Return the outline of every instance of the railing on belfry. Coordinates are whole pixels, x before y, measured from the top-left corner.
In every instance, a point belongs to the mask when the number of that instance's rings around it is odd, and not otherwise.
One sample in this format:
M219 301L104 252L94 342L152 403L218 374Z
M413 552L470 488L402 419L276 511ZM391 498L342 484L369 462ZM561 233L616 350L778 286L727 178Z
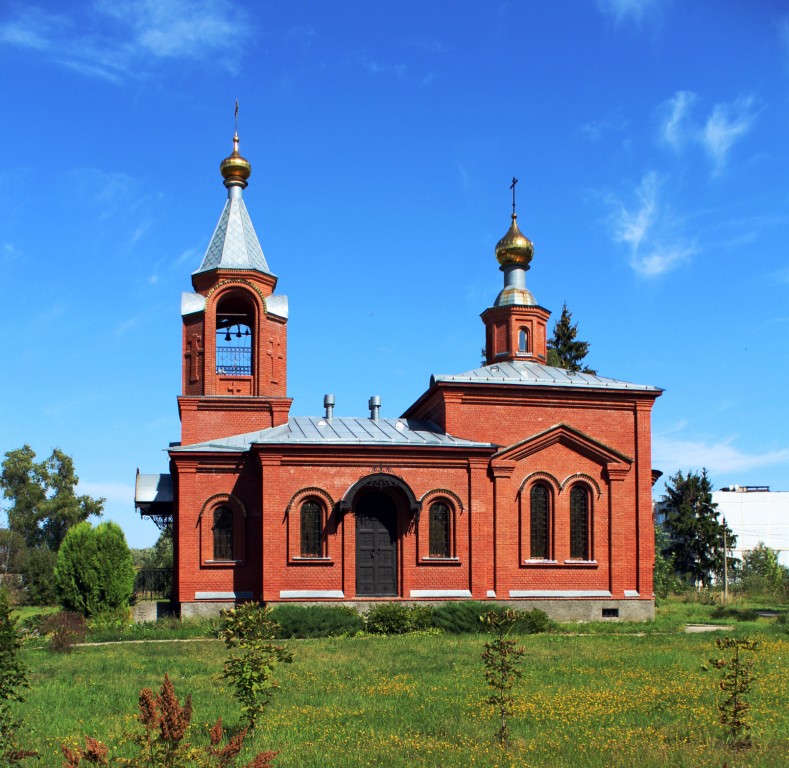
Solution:
M142 569L137 572L134 589L134 597L135 601L164 599L169 601L172 597L173 575L172 569Z

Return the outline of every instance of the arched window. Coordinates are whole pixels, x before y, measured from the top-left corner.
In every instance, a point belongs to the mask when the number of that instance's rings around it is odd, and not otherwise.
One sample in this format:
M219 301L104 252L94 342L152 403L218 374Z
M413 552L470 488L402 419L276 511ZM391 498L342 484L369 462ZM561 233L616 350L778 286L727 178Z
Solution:
M518 334L518 353L528 353L529 349L528 344L528 329L524 327L520 327Z
M300 556L305 557L319 557L323 556L322 515L322 507L314 501L306 501L301 505L300 522Z
M549 492L545 485L537 484L532 487L530 495L530 559L550 559L549 542L550 510L550 499Z
M429 511L429 557L446 558L451 557L451 544L450 539L451 517L449 506L443 502L436 502L431 505Z
M214 511L213 520L213 559L219 561L226 561L234 559L234 516L231 508L224 506L220 506Z
M589 511L589 493L585 486L577 485L572 488L570 498L570 559L590 560L590 549L589 542L590 538Z
M216 319L216 373L220 375L235 376L251 376L253 372L253 313L250 305L242 296L231 295L220 300L217 306Z

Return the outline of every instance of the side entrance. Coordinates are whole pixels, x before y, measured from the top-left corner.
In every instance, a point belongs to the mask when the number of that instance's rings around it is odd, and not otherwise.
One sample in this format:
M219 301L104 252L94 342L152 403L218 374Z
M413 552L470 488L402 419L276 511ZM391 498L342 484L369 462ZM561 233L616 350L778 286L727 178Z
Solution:
M386 493L379 491L372 491L362 495L355 508L356 528L356 595L362 597L397 596L397 532L395 503Z

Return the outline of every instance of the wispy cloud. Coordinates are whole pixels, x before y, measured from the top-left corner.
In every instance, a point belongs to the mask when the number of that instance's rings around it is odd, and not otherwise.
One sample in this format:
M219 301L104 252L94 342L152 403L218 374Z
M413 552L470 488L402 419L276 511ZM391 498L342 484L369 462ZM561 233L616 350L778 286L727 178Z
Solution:
M16 260L20 257L21 253L20 249L11 242L3 242L0 246L0 260L5 266Z
M694 116L693 111L699 101L697 94L683 90L677 92L661 106L660 111L663 115L660 128L660 138L680 154L688 144L700 145L710 157L713 163L713 174L717 175L723 170L733 145L750 131L757 117L756 98L752 95L741 96L730 102L722 102L715 105L706 117L699 120Z
M630 252L629 262L634 271L645 277L654 277L672 269L696 252L695 244L678 232L679 224L677 218L660 199L662 180L655 171L645 174L635 192L635 204L628 208L617 196L609 195L607 201L612 210L609 221L614 241L626 245Z
M729 152L734 142L749 132L756 116L754 109L754 100L752 96L739 98L728 104L719 104L715 106L705 125L703 135L703 142L714 163L715 172L719 173L725 164Z
M627 21L632 21L638 26L661 5L661 0L598 0L597 4L599 9L603 14L612 18L617 24Z
M18 7L15 15L0 23L0 43L48 54L52 61L87 76L118 83L129 77L147 74L155 61L167 59L208 59L234 71L250 34L246 10L227 0L96 0L88 6L75 9L68 14L56 14L34 5Z
M774 465L789 462L789 448L757 453L747 453L734 446L734 437L717 442L706 442L702 440L692 440L656 434L653 439L653 465L661 467L666 473L672 473L679 469L696 469L707 468L712 474L731 474Z
M625 130L628 126L628 122L623 119L601 119L587 122L581 126L581 131L590 141L595 142L600 140L604 135L612 133L619 133Z
M662 138L677 151L682 149L688 139L687 123L690 111L697 98L695 93L688 91L679 91L664 104L663 108L667 114L662 126Z
M403 77L407 71L407 65L403 63L390 63L370 58L365 52L357 52L350 55L348 60L352 65L360 67L373 75L387 75L392 74L398 77Z

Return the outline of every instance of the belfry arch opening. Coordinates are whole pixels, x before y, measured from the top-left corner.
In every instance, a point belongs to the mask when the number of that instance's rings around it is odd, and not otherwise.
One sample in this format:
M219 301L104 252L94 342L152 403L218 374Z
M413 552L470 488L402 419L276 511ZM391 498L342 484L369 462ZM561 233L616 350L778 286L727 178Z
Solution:
M254 338L254 313L250 301L243 296L235 294L222 298L217 305L216 320L216 374L226 376L252 376L255 362L253 358Z

